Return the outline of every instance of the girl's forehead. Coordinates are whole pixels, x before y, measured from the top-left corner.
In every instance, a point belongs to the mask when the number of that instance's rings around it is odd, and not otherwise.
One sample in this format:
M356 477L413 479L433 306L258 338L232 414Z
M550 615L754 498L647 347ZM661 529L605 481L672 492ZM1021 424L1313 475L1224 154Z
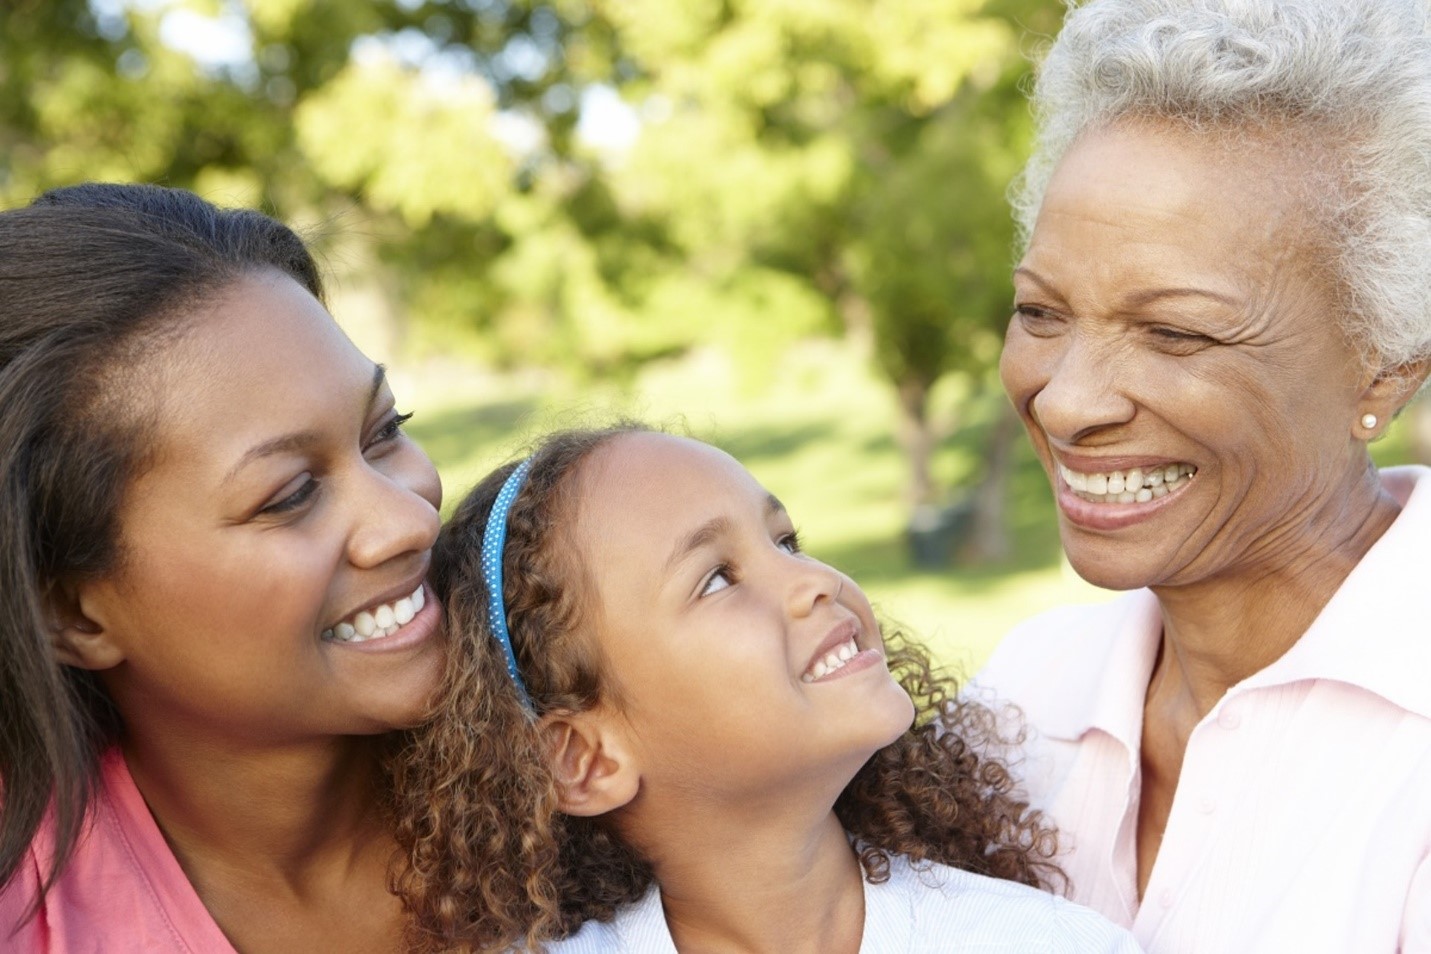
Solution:
M597 450L582 469L577 486L577 523L586 547L602 550L618 544L622 546L654 545L689 534L691 527L720 516L731 517L747 512L764 513L770 495L742 465L722 450L693 439L657 433L637 432L619 435Z

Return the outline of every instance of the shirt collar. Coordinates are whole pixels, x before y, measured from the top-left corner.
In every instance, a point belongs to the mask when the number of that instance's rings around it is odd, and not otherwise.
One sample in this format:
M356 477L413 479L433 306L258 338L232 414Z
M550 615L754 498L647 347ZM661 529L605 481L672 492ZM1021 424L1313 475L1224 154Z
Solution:
M1348 576L1300 640L1277 661L1235 686L1228 694L1311 679L1335 680L1365 689L1410 712L1431 719L1431 567L1431 467L1411 466L1385 469L1381 474L1382 486L1402 507L1401 513ZM1162 621L1158 601L1151 591L1138 589L1101 606L1073 608L1059 618L1068 627L1046 664L1071 691L1052 692L1020 702L1032 722L1048 737L1075 741L1092 728L1107 732L1133 751L1139 750L1143 703L1161 639Z
M1334 680L1365 689L1410 712L1431 719L1431 565L1431 467L1411 466L1385 469L1381 474L1382 486L1402 507L1401 513L1355 567L1296 645L1276 662L1245 680L1237 689L1249 689L1311 679Z
M1162 621L1158 600L1146 589L1127 593L1104 605L1074 607L1056 617L1053 626L1068 626L1053 644L1047 667L1068 690L1043 693L1020 702L1031 722L1049 737L1074 741L1094 727L1110 734L1136 752L1142 728L1142 705L1160 644Z

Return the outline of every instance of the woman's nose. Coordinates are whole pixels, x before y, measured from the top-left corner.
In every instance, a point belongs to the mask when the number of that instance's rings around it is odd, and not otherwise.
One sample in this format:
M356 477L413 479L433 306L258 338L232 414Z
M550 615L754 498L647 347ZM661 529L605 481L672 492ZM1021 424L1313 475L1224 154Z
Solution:
M441 522L436 502L441 499L436 476L429 464L422 474L413 468L393 473L384 473L371 468L365 469L362 479L363 490L354 501L355 517L348 545L350 563L361 568L373 568L404 554L425 552L435 544Z
M1068 444L1075 444L1105 429L1130 422L1136 407L1124 388L1120 367L1124 364L1121 343L1114 339L1102 339L1082 334L1071 334L1064 339L1061 351L1047 365L1047 379L1032 397L1030 407L1031 415L1050 438Z

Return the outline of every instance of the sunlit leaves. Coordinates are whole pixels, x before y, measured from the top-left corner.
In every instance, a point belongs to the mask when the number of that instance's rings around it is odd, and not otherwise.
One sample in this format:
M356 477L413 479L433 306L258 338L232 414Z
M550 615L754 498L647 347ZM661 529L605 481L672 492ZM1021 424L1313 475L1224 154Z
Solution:
M334 186L355 191L377 210L398 212L413 229L425 226L435 214L447 214L475 221L490 215L501 195L510 188L511 161L492 135L493 95L483 80L476 77L434 77L403 68L385 56L353 63L320 90L305 99L296 114L299 144L315 170Z

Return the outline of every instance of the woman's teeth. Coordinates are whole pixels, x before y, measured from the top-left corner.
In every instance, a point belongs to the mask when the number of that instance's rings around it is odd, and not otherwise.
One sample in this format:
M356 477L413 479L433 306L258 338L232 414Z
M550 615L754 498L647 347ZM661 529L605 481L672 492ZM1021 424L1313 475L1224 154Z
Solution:
M1176 463L1156 468L1135 468L1125 471L1086 474L1073 471L1060 463L1059 472L1066 485L1080 498L1093 503L1144 503L1163 496L1184 486L1197 473L1197 468L1188 463Z
M803 682L810 683L841 668L859 652L856 642L852 639L837 647L825 656L815 662L801 677Z
M368 610L360 611L351 618L322 633L322 639L342 642L360 642L392 635L413 619L425 604L424 586L420 585L412 594L389 604L384 604Z

